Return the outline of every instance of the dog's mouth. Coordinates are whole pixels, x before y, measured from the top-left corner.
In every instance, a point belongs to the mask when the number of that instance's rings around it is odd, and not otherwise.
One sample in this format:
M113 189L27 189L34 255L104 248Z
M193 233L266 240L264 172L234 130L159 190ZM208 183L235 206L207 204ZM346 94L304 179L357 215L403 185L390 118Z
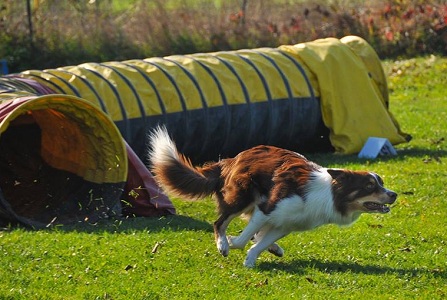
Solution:
M367 210L371 212L386 213L390 212L390 207L385 204L381 204L373 202L365 202L363 205Z

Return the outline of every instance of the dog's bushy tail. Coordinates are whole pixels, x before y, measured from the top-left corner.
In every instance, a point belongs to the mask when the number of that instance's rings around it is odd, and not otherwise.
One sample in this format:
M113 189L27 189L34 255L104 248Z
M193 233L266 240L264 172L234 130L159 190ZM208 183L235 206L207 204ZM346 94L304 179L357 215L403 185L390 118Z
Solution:
M155 175L157 181L166 193L182 198L193 200L200 199L212 194L219 189L220 167L218 163L209 164L203 167L194 167L189 159L180 153L178 151L174 142L173 142L164 126L159 126L152 131L149 136L150 143L149 150L150 169Z

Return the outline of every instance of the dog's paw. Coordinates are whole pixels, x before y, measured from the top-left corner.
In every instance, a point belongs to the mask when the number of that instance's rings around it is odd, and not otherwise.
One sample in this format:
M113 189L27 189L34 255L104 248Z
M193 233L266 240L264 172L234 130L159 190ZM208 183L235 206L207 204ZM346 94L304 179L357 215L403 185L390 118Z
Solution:
M244 266L248 268L254 268L256 264L256 258L253 258L249 256L247 256L244 262Z
M269 252L274 255L278 257L283 257L284 253L284 251L278 244L274 243L268 249Z
M244 262L244 266L248 268L252 268L255 267L257 258L258 258L259 254L256 250L256 245L254 245L247 251L247 255Z
M243 249L245 246L245 244L239 242L239 241L238 237L230 236L227 237L227 238L229 245L230 249Z
M223 238L219 237L216 242L216 243L219 253L225 257L228 256L230 247L226 237Z

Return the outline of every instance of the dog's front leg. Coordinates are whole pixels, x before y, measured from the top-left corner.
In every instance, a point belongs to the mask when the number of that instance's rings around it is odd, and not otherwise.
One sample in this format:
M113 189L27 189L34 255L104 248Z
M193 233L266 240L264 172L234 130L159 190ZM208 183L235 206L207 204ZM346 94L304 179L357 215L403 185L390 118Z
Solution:
M256 207L249 222L245 228L239 236L233 237L228 237L230 248L235 249L243 249L245 246L254 236L267 222L268 218L264 213L257 208Z
M275 242L289 233L277 228L272 228L264 234L260 240L249 249L246 258L244 262L244 266L251 268L255 266L256 260L261 253L261 252L265 250L275 243Z

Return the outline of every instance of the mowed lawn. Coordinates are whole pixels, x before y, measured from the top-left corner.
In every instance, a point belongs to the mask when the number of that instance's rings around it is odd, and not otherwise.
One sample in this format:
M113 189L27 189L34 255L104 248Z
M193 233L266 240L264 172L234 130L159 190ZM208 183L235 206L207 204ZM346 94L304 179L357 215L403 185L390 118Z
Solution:
M405 132L413 136L412 142L397 146L398 156L381 158L374 160L360 160L355 155L347 156L331 154L305 154L323 166L357 169L367 169L381 174L387 186L399 194L399 199L388 215L363 215L355 225L345 228L326 226L310 232L291 234L279 242L286 252L282 259L266 253L261 254L256 269L247 269L242 266L246 251L232 250L226 259L219 255L215 246L211 225L215 219L215 207L212 199L196 202L189 202L173 199L179 215L157 219L143 218L123 220L110 220L94 225L65 226L47 230L33 231L17 228L8 228L0 232L0 299L445 299L447 295L447 167L447 59L434 56L400 61L385 61L384 65L389 78L391 98L391 110ZM238 234L245 222L238 220L230 225L229 233Z

